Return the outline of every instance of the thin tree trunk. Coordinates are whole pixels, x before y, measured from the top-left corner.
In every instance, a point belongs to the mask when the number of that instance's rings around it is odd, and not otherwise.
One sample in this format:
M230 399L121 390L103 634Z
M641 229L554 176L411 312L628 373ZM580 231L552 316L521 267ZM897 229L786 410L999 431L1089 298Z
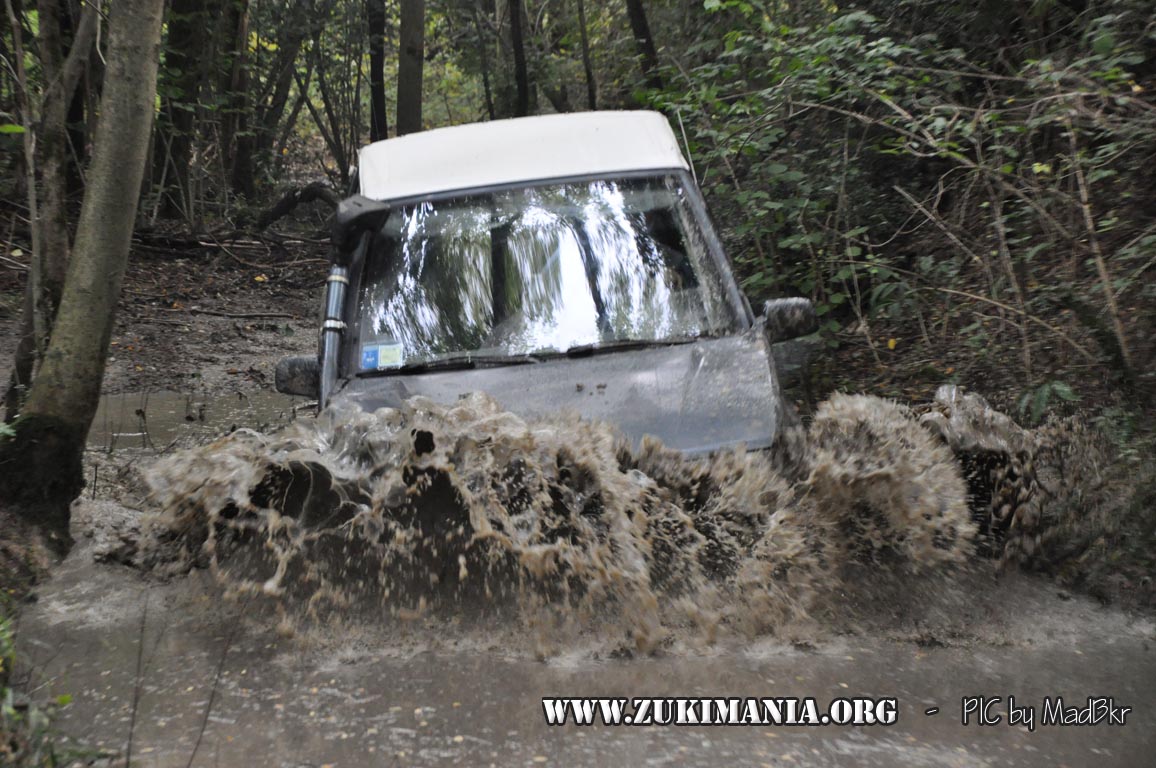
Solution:
M307 62L305 75L303 80L294 69L294 76L298 86L297 98L293 107L281 128L281 132L274 146L278 159L282 158L285 150L298 120L301 111L309 97L308 90L309 86L312 81L313 67L313 60L311 56Z
M488 117L491 121L495 119L495 110L492 90L488 48L481 21L480 0L476 0L473 9L473 18L476 31L480 60L480 65L483 82L485 100Z
M263 82L263 87L255 102L253 133L257 167L265 168L274 149L279 127L289 104L298 60L305 41L315 27L320 27L329 8L329 3L323 3L319 12L311 0L300 0L294 4L278 30L276 55Z
M245 105L243 88L247 66L249 0L226 0L221 33L226 44L219 81L218 93L225 106L220 112L220 157L226 181L232 186L233 170L237 153L236 138L241 129L241 121Z
M325 66L325 59L321 51L320 29L314 37L314 64L325 117L329 133L319 122L318 125L326 142L331 148L341 176L341 187L348 185L350 165L349 161L351 148L344 144L341 115L339 111L340 105L331 89ZM318 117L311 100L307 104L316 122Z
M235 143L230 172L230 186L237 193L251 200L255 194L255 167L253 155L256 147L254 135L251 129L252 107L252 97L250 93L251 69L255 62L249 60L249 12L246 4L239 36L240 62L235 68L231 95L235 112Z
M1114 289L1114 285L1097 232L1097 224L1091 208L1088 182L1080 162L1075 128L1068 117L1067 126L1071 149L1071 162L1076 178L1079 195L1080 207L1087 233L1088 241L1099 276L1104 296L1105 305L1112 324L1119 350L1119 356L1127 375L1131 377L1133 370L1132 359L1126 332L1122 323Z
M39 126L35 126L23 65L22 33L14 8L8 8L18 55L17 72L25 124L25 156L33 236L32 261L21 320L20 340L16 349L12 375L5 399L7 418L12 420L19 412L21 398L31 379L37 360L47 343L62 291L70 248L67 203L69 157L67 125L67 113L97 31L100 17L97 2L87 5L67 57L63 55L60 7L52 0L42 0L39 6L41 72L44 84ZM33 181L38 174L40 178L39 186Z
M5 399L7 421L12 422L18 414L26 389L30 383L38 355L37 336L42 333L43 321L38 299L41 293L41 250L39 228L33 224L30 228L32 247L31 262L26 284L22 311L20 337L15 353L14 365ZM6 9L12 32L15 67L15 97L20 109L22 124L24 191L27 197L31 222L38 221L38 205L35 178L35 141L34 122L25 67L22 19L22 9L18 10L18 0L5 0Z
M322 105L326 112L326 120L320 115L312 99L305 99L305 104L313 120L336 163L341 176L342 186L347 186L349 178L349 170L346 151L341 142L342 137L337 127L331 101L326 95L325 74L322 67L320 55L315 52L314 65L317 72L317 78L322 95ZM296 73L299 91L307 94L307 86L300 76Z
M588 108L592 111L597 109L597 88L591 60L584 0L576 0L579 22L582 57L586 83Z
M69 155L67 120L69 105L83 69L83 63L95 38L98 16L95 2L88 6L76 34L72 50L66 58L64 54L62 34L62 20L67 11L60 6L59 0L41 0L38 4L39 22L39 42L42 76L45 87L36 139L38 152L37 161L41 200L37 224L40 228L43 270L43 297L37 297L45 302L49 328L59 302L69 258L69 227L67 215L67 202Z
M641 58L641 67L648 86L655 89L662 89L662 81L657 72L658 64L657 52L649 26L642 0L626 0L627 11L633 35L637 44Z
M118 0L112 10L101 120L95 138L95 148L72 257L52 338L14 437L0 446L0 496L44 527L65 547L68 540L69 504L83 487L82 460L85 442L98 402L115 311L130 244L153 117L163 0Z
M167 217L183 216L188 220L192 212L189 178L196 121L196 107L200 98L205 71L201 62L208 42L207 27L211 14L202 0L173 0L168 17L164 67L159 74L165 84L161 116L157 129L154 163L156 180L164 179L162 194L162 214Z
M85 108L85 97L78 87L73 90L69 100L66 121L68 160L66 172L66 194L69 200L80 199L83 192L83 167L86 150ZM68 52L79 43L86 46L85 54L82 64L87 61L87 53L91 46L91 41L85 42L78 34L78 26L84 16L74 18L72 13L64 13L62 17L62 27L69 41ZM74 4L73 9L82 14L87 9L78 9ZM83 81L83 77L79 77L78 84Z
M85 95L79 86L75 91L70 102L67 115L67 131L69 150L69 162L67 172L67 195L70 200L78 199L82 196L84 188L83 170L87 151L87 134L85 118Z
M385 89L384 67L385 57L385 34L386 18L384 0L366 0L366 14L369 37L370 65L370 88L371 102L370 141L378 141L386 138L388 134Z
M529 114L529 80L525 52L523 32L523 0L511 0L509 8L510 14L511 43L513 51L515 82L516 87L515 116L525 116Z
M9 78L15 74L12 67L0 67L0 97L10 97L11 101L6 98L0 99L0 109L11 114L18 112L18 104L16 96L16 92L18 85L14 77ZM4 33L0 32L0 61L13 61L7 38ZM13 15L18 17L23 8L16 7ZM4 7L5 12L4 21L8 22L7 11L7 6Z
M422 96L424 49L424 0L400 0L400 24L399 37L400 41L397 94L397 132L399 136L422 130Z

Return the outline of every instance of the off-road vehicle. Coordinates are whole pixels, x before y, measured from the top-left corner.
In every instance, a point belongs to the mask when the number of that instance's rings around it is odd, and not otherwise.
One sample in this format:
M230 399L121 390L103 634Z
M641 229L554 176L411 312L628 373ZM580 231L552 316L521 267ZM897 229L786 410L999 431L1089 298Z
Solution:
M666 119L658 113L621 111L542 116L442 128L370 144L359 152L358 193L342 202L337 212L318 358L282 359L276 373L281 392L318 397L322 407L341 399L372 411L420 394L445 403L474 390L488 393L513 413L538 417L568 411L614 424L635 441L649 433L675 448L698 454L741 443L752 449L770 447L783 426L784 410L772 345L814 331L814 310L805 298L769 301L757 317L740 290L688 164Z

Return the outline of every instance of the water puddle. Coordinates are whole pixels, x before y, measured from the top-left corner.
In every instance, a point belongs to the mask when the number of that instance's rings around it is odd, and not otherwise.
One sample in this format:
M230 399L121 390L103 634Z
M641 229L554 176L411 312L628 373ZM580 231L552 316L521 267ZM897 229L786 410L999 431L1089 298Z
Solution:
M610 658L579 636L567 651L542 662L515 627L432 618L403 622L352 617L287 638L268 630L270 617L251 603L225 601L205 571L168 584L144 583L127 569L95 568L87 551L76 551L25 613L20 630L25 660L41 697L71 696L56 720L67 741L123 755L131 740L133 765L153 768L254 765L280 766L445 765L667 765L958 766L1149 765L1156 732L1156 697L1147 681L1156 678L1152 628L1080 599L1057 601L1047 582L1015 578L995 588L982 578L962 587L971 615L959 615L958 636L946 646L848 634L805 645L775 640L724 642L700 649L669 648L654 656ZM812 696L821 701L859 695L898 699L898 722L889 727L547 727L540 700L556 696ZM1125 727L1080 728L960 725L962 696L999 696L1038 706L1047 695L1082 704L1089 694L1110 695L1134 711ZM927 631L945 632L931 604L913 622Z
M271 431L291 423L301 411L311 412L303 398L288 396L269 390L259 390L209 397L171 391L120 393L102 396L89 433L89 450L108 453L120 450L159 452L200 444L239 428Z

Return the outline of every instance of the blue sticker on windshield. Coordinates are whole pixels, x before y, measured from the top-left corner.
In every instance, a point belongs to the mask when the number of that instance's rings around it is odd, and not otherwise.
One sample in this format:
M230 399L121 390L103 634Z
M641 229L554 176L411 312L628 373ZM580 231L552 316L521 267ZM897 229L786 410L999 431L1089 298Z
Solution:
M361 362L362 369L372 370L377 368L378 364L378 347L374 346L367 346L362 349Z

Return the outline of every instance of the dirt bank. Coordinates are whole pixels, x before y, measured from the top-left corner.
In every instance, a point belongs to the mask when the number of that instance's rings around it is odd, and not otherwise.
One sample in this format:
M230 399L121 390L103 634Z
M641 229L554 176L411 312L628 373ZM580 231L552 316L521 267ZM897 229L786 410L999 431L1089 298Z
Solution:
M103 390L109 394L163 390L214 395L272 387L274 361L284 354L308 354L316 348L316 323L329 243L320 240L288 239L217 241L187 238L162 246L155 237L134 243L111 343ZM10 268L0 272L0 378L8 382L18 333L23 274Z

